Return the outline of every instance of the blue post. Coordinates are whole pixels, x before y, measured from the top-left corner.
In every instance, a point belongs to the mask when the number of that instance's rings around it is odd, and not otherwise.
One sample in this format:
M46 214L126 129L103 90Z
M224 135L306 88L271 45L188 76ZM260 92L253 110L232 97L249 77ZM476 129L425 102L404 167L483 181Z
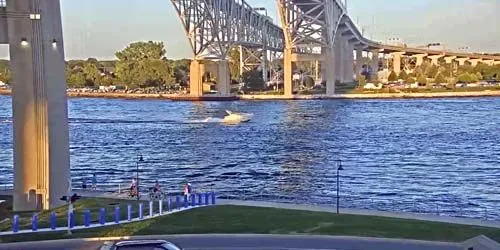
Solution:
M100 224L103 225L106 223L105 212L105 208L100 208Z
M176 198L176 207L178 210L181 206L180 205L180 196L177 195Z
M36 214L34 214L32 218L32 231L37 231L38 227L38 215Z
M127 206L127 220L130 221L132 220L132 206L133 205L129 204Z
M143 218L143 205L141 202L139 205L139 219L142 220Z
M215 192L213 192L211 193L212 197L212 205L215 205L216 203L216 197Z
M196 206L196 195L195 194L191 194L191 206L194 206L192 207Z
M76 225L75 224L74 212L72 212L69 214L70 218L70 228L72 228Z
M19 217L18 215L14 215L13 218L12 229L14 233L17 233L19 230Z
M153 201L150 201L149 204L149 216L152 217L153 217Z
M188 196L186 195L184 195L184 208L187 208L188 206Z
M208 207L209 203L209 199L210 195L207 191L207 193L205 193L205 205L207 205Z
M200 207L203 203L202 202L203 195L204 194L200 193L198 195L198 204Z
M172 207L172 198L170 197L168 197L167 204L167 208L168 210L166 211L171 211Z
M50 227L52 230L56 229L57 226L56 221L56 216L55 212L52 212L50 215Z
M119 224L120 222L120 208L121 207L117 206L115 208L115 220L114 220L116 224Z
M90 218L91 216L90 211L88 208L86 211L85 209L84 216L84 225L85 227L89 227L90 225Z

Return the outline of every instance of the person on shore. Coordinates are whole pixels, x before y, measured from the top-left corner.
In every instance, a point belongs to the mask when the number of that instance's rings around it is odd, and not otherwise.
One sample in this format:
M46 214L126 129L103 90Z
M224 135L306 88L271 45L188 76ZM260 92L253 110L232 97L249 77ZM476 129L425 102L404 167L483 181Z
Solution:
M82 189L85 190L87 189L87 181L85 177L82 181Z
M137 195L137 181L135 177L132 180L130 188L130 193L132 197L136 195Z
M95 191L97 190L97 182L96 173L93 173L92 180L92 190Z
M185 195L188 199L190 198L191 190L191 185L192 184L188 183L184 186L184 197Z
M154 193L159 192L161 191L161 187L158 180L157 179L155 185L153 189Z

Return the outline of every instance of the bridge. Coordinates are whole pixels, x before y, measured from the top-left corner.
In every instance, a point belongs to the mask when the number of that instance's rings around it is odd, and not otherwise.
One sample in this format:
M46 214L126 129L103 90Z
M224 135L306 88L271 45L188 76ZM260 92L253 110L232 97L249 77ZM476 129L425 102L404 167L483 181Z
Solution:
M291 97L294 91L292 80L295 64L300 61L316 61L316 68L326 83L327 95L335 94L335 82L353 82L361 70L366 57L370 57L371 68L378 71L381 58L391 57L393 71L411 70L408 65L419 65L428 60L435 65L442 62L475 65L479 63L500 64L500 57L475 53L462 53L393 46L377 43L364 37L349 16L343 3L338 0L276 0L279 12L281 26L276 25L268 16L261 14L243 0L171 0L192 48L193 58L190 68L190 94L195 97L203 96L203 76L208 72L216 76L218 96L230 96L230 81L228 61L228 52L239 47L241 71L262 68L264 80L272 69L269 62L283 56L283 76L285 95ZM68 121L66 91L64 46L62 32L60 2L56 0L0 0L0 44L9 44L12 71L14 76L12 97L14 134L14 210L25 210L48 209L59 204L59 197L65 195L70 174Z

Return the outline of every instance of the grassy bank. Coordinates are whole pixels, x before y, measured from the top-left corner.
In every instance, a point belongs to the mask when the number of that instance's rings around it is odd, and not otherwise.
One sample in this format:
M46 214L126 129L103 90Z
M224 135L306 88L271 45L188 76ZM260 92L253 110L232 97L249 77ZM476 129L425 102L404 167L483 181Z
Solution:
M0 238L1 242L74 238L123 236L171 234L237 233L281 234L343 235L411 239L456 242L460 242L472 237L483 234L495 240L500 240L500 229L429 222L379 217L347 215L339 215L328 213L238 206L218 206L216 207L206 207L140 222L98 229L75 231L71 237L63 233L51 233L13 236Z

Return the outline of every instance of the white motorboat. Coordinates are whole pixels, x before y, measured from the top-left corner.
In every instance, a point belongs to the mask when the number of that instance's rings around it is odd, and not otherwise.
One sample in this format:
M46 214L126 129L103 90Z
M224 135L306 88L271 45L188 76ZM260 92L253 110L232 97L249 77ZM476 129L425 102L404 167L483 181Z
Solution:
M250 121L253 115L252 114L244 113L239 113L228 111L226 110L227 115L223 118L223 122L226 123L239 123L246 122Z

